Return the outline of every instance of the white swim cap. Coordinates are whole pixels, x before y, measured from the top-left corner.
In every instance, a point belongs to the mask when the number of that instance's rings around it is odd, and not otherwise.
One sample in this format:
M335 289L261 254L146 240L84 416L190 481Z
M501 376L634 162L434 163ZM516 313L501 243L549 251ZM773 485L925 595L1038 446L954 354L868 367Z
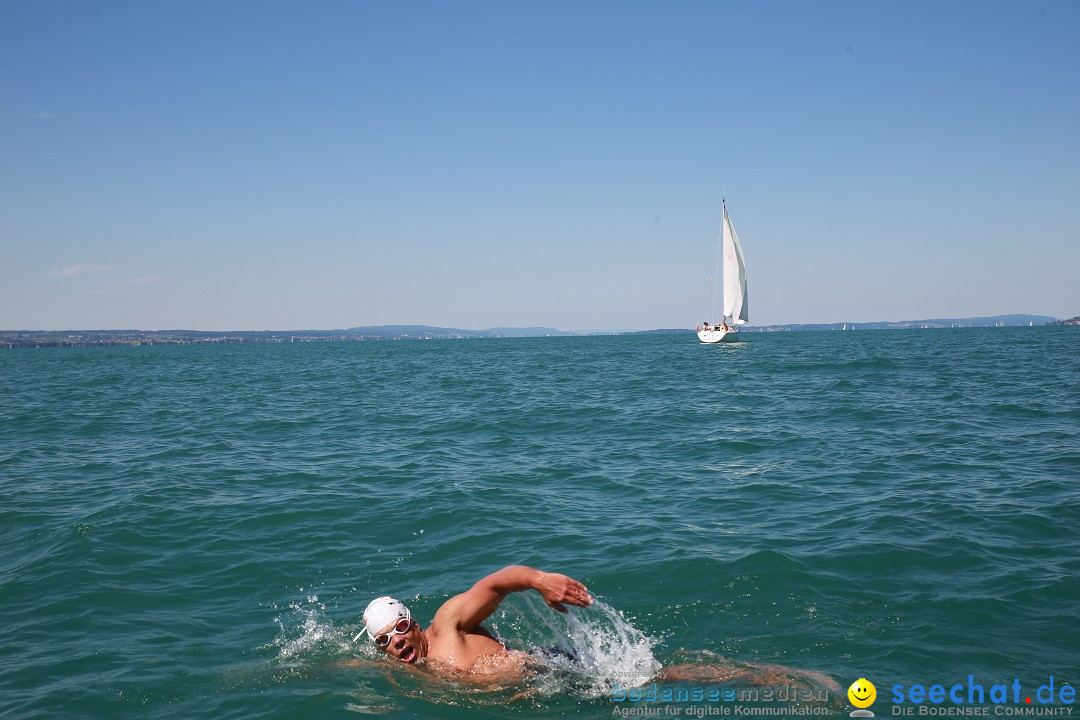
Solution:
M356 642L366 631L370 639L374 640L374 635L381 629L389 625L400 617L412 618L409 610L397 599L388 596L384 596L375 599L368 605L362 616L365 628L353 638L352 642Z

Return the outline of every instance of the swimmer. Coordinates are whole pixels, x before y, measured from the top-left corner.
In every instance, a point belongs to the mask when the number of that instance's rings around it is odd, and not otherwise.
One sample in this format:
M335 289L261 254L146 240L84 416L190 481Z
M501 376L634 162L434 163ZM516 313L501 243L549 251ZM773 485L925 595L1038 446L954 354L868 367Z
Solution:
M412 618L409 609L397 599L386 596L372 600L363 614L364 628L352 638L354 643L365 635L386 655L412 669L421 669L471 683L492 684L512 684L523 680L538 671L536 659L523 652L507 648L481 625L511 592L537 590L549 606L562 613L568 612L567 606L588 607L594 600L583 584L565 575L546 572L515 564L484 577L467 591L449 599L438 609L429 627L424 628ZM734 661L706 652L696 653L698 662L684 662L657 669L653 680L758 686L787 685L839 690L839 685L834 680L819 673L800 671L777 665ZM349 665L367 664L353 660Z
M484 577L467 591L449 599L440 607L426 629L413 619L407 607L397 599L383 596L372 601L363 614L364 629L353 638L354 643L365 634L382 651L397 661L411 665L426 664L432 669L467 674L521 674L524 670L524 654L509 650L481 625L511 592L537 590L549 606L562 613L568 612L566 605L586 607L594 601L583 584L565 575L546 572L515 564Z

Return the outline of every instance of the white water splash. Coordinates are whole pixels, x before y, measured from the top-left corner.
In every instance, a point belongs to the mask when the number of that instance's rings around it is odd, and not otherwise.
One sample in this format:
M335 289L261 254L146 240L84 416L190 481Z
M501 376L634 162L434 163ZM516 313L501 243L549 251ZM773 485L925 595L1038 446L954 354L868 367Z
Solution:
M567 615L558 614L532 596L523 594L504 604L491 626L509 647L527 649L541 665L552 672L539 673L531 685L544 694L567 693L589 697L608 697L615 686L636 687L654 680L662 667L652 651L658 641L633 626L623 614L596 598L589 608L571 608Z
M578 658L577 663L593 681L594 690L599 694L607 695L615 684L627 687L643 685L656 677L662 666L654 656L653 649L657 641L632 625L621 612L599 601L594 601L588 612L570 614L567 619L573 652Z
M281 632L272 644L279 648L278 660L298 660L310 655L339 654L351 648L350 637L347 630L338 628L325 616L326 605L319 601L318 595L312 594L307 596L301 601L290 603L288 610L275 619Z

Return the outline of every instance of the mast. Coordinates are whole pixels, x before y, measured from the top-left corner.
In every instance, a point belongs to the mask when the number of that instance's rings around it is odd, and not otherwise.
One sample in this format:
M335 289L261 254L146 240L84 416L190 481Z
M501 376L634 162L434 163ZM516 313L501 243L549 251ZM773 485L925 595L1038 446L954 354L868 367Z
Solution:
M716 305L718 292L721 281L720 275L723 239L723 232L722 230L721 237L717 239L717 251L714 272L712 280L713 284L713 289L712 304L709 319L709 323L715 323L716 315ZM726 197L722 196L722 205L724 208L724 216L726 216Z

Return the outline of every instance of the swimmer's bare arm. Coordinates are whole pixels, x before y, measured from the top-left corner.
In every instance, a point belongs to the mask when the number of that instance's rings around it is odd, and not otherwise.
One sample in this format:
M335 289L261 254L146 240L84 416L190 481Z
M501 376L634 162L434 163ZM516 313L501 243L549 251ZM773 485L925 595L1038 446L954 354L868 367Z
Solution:
M525 566L508 566L482 579L467 591L450 599L438 610L432 623L432 628L452 629L458 632L470 632L495 611L508 593L533 589L540 593L549 606L563 613L567 612L566 604L584 607L592 603L592 598L583 584L565 575L554 573L547 573Z

